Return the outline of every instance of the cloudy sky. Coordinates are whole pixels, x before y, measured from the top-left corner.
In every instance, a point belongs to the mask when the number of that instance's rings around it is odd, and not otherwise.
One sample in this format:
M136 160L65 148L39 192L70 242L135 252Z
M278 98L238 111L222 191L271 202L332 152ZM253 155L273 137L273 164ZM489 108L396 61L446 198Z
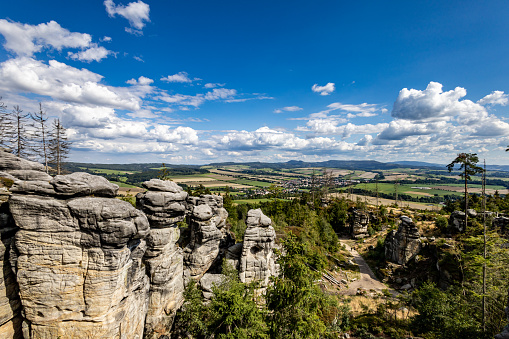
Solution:
M50 117L60 117L74 145L69 160L87 162L157 162L195 164L228 161L268 161L348 159L367 159L383 161L411 160L447 163L459 152L476 152L490 164L509 164L509 153L503 152L509 143L509 62L509 1L346 1L340 0L306 1L271 1L147 0L134 2L114 0L64 1L17 0L3 3L0 17L0 95L8 106L19 105L26 112L36 111L40 101Z

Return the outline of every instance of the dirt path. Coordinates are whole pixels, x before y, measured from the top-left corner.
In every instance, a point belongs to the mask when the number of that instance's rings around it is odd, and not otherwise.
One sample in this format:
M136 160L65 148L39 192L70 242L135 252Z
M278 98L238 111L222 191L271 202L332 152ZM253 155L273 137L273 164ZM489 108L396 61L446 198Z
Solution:
M398 293L388 287L377 279L375 275L369 266L359 253L354 249L350 247L349 242L352 243L352 241L344 240L340 240L341 244L343 244L353 257L353 262L359 266L360 272L360 279L349 283L349 288L342 292L346 295L356 295L358 287L367 291L374 290L377 292L382 292L382 290L387 289L391 292L392 295L397 295Z

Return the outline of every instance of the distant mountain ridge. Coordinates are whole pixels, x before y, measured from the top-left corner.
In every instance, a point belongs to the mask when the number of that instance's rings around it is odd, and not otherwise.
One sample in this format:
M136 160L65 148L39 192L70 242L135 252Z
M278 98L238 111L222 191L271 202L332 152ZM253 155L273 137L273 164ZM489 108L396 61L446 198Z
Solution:
M440 164L417 161L398 161L385 163L373 160L330 160L319 162L308 162L297 160L290 160L290 161L278 163L264 162L226 162L212 163L205 165L184 165L166 164L166 168L181 169L186 168L197 169L203 166L226 167L224 166L242 165L257 169L263 168L280 169L288 169L312 167L321 167L351 170L364 170L368 171L387 170L401 168L413 168L417 169L424 168L428 168L440 170L446 170L446 164ZM80 167L83 168L99 168L115 170L136 171L143 171L162 167L161 163L144 163L122 164L96 164L69 162L68 164L75 170ZM509 165L486 165L488 171L505 171L509 172Z

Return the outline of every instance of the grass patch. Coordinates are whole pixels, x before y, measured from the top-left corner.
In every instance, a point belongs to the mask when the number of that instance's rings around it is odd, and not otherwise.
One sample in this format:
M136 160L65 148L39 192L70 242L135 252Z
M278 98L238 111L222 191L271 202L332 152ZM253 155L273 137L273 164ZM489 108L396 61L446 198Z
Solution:
M127 184L123 182L115 181L110 181L110 182L119 186L119 187L134 188L139 188L138 186Z

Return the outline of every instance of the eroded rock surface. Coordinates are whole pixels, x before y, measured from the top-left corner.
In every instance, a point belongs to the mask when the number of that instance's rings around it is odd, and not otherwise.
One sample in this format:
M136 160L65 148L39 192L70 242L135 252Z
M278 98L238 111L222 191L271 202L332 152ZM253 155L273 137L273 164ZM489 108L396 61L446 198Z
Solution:
M453 233L457 233L464 232L466 228L465 227L465 213L461 211L453 211L450 216L448 225L449 227L449 231Z
M13 220L19 229L14 238L14 246L11 253L23 308L23 337L28 338L142 338L148 302L149 282L142 259L146 249L145 238L149 231L149 224L145 215L127 202L110 198L115 195L118 188L103 178L84 173L77 173L51 178L44 172L41 165L3 154L0 161L0 170L16 177L12 187L9 205ZM17 170L26 171L29 175L22 176Z
M248 283L255 280L260 282L262 287L268 286L270 276L276 274L276 268L273 250L276 236L274 229L271 225L271 219L264 215L260 209L248 211L246 223L247 227L245 232L239 270L240 280L243 282Z
M405 264L418 254L421 249L421 243L419 231L413 222L412 219L406 216L400 216L400 223L397 231L393 230L387 235L385 242L385 254L386 260L402 265Z
M176 310L180 307L183 301L184 286L183 281L183 250L176 245L179 238L180 232L177 223L185 219L187 193L183 191L181 187L170 181L164 181L157 179L153 179L142 184L150 191L137 194L137 206L146 214L150 224L150 230L146 239L148 248L143 260L147 268L147 273L150 279L150 292L148 308L145 324L145 338L158 338L162 335L168 334L171 328Z
M9 190L0 183L0 235L1 239L0 244L0 313L0 338L22 338L21 325L22 318L20 314L21 310L21 302L19 296L19 291L17 281L9 260L9 255L17 228L15 225L8 207L8 201L10 194Z
M350 214L349 219L351 230L352 237L356 239L360 239L368 236L369 214L368 212L352 208L349 210Z
M199 197L189 197L188 202L188 207L190 212L189 225L191 230L190 241L184 251L184 275L186 279L200 280L202 276L212 268L216 266L219 270L223 258L228 247L234 244L234 241L230 234L225 227L228 214L223 207L223 197L214 195L203 195Z

